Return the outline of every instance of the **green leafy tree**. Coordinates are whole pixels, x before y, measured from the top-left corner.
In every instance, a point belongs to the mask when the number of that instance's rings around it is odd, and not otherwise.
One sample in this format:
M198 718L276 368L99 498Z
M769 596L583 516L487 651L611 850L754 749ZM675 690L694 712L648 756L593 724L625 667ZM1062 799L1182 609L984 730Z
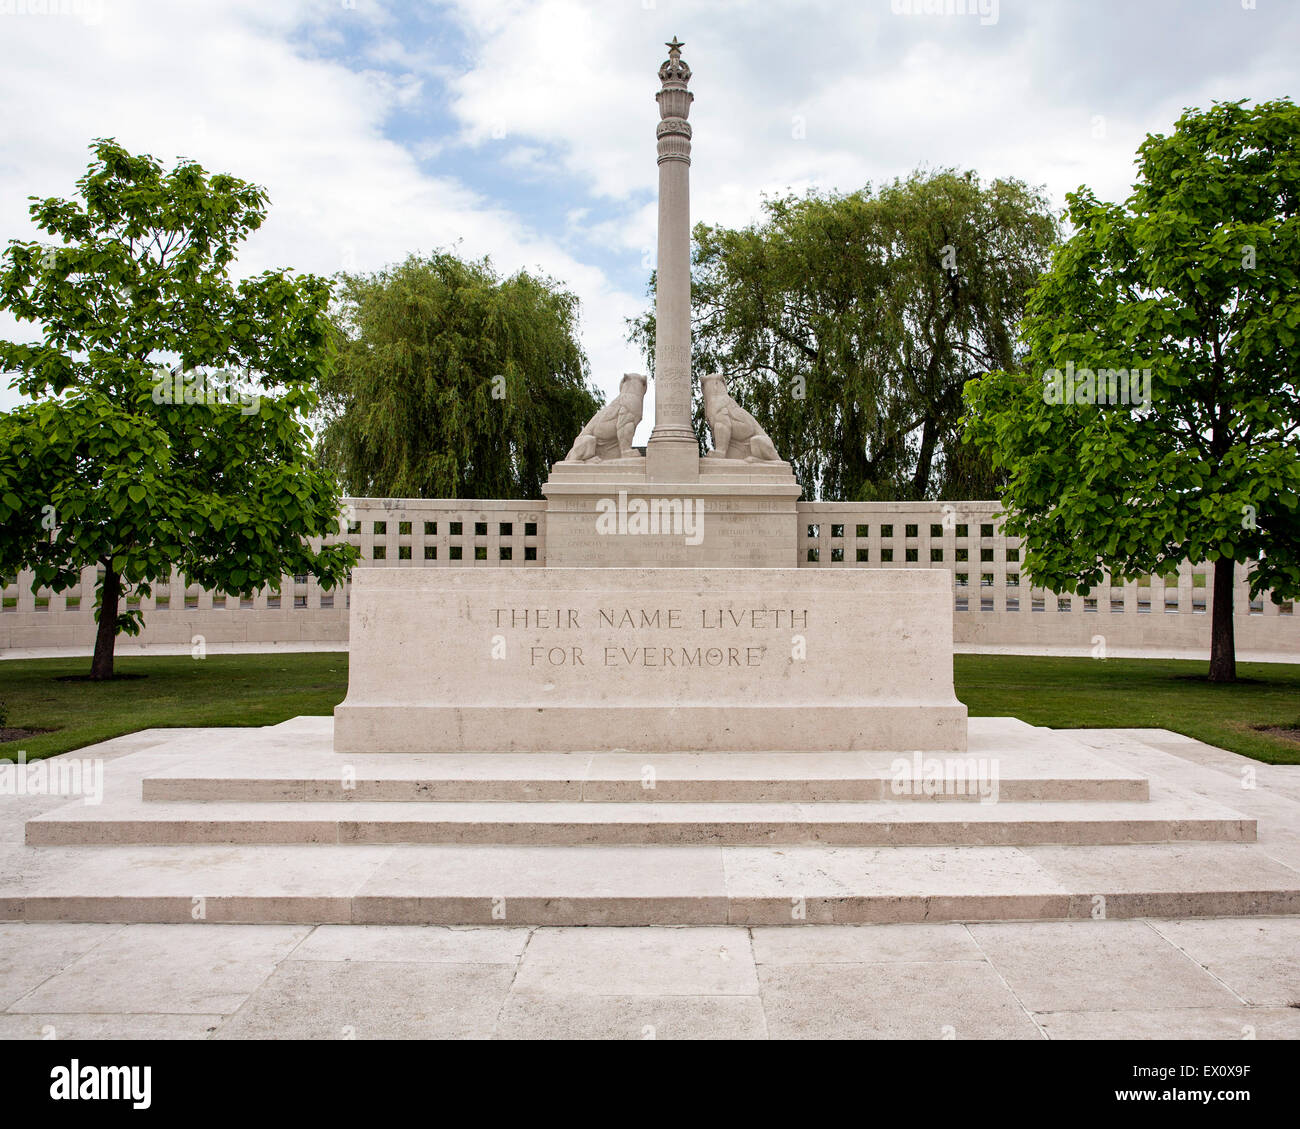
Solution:
M824 500L922 499L929 497L987 497L996 487L988 461L960 444L961 389L968 378L1013 363L1015 335L1028 288L1046 264L1058 227L1045 199L1013 179L982 185L974 174L946 170L844 195L793 196L765 201L763 221L740 230L697 224L692 284L694 370L725 372L736 398L758 418L808 489ZM651 355L654 325L652 313L633 323L633 335Z
M1032 294L1025 326L1030 355L1025 370L994 372L968 386L968 434L1007 474L1007 529L1026 538L1025 568L1036 584L1059 591L1087 591L1107 574L1122 579L1171 571L1184 561L1213 563L1210 680L1234 680L1233 582L1236 564L1248 565L1253 595L1270 589L1275 602L1300 594L1300 109L1283 99L1249 108L1241 101L1185 112L1170 135L1150 135L1138 149L1138 184L1123 206L1099 202L1085 187L1068 197L1074 232ZM1133 403L1132 372L1150 371L1151 404ZM1129 373L1128 404L1124 399L1118 369Z
M373 275L343 275L337 317L342 333L340 363L322 384L327 413L321 451L354 496L537 498L553 462L560 460L600 402L588 381L588 363L576 339L578 301L552 280L519 273L502 281L486 261L467 261L445 251L426 258L416 257Z
M40 328L37 344L0 342L0 367L17 374L11 385L33 400L0 417L0 573L32 568L35 586L61 591L78 583L82 568L98 567L93 680L112 677L115 635L139 633L143 618L128 597L147 595L176 568L192 582L230 594L249 595L289 573L314 573L326 588L344 581L355 552L350 546L315 547L311 540L337 532L342 503L336 481L314 461L306 421L331 358L330 287L325 280L275 270L234 284L227 275L238 245L266 216L264 190L183 159L168 173L150 155L133 156L112 140L98 140L76 199L33 199L30 214L55 243L10 242L0 270L0 305Z

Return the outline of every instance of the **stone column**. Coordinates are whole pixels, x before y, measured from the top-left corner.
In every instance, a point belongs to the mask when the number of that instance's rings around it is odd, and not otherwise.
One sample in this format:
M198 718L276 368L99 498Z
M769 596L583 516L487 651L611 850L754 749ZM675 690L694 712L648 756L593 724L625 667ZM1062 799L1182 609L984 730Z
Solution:
M687 119L693 96L686 88L692 73L679 54L683 45L675 37L669 46L669 57L658 69L662 87L656 96L661 118L657 128L659 181L658 245L656 301L655 378L655 425L647 445L647 476L650 481L667 482L696 481L699 475L698 444L692 421L689 173L692 131Z

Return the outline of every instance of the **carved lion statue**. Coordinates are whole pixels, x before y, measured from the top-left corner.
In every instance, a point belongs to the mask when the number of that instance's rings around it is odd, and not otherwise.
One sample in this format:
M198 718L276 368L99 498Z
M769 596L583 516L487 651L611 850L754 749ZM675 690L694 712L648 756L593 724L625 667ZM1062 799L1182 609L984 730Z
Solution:
M780 458L771 439L763 430L753 416L740 406L730 395L723 374L716 373L702 377L701 384L705 416L714 440L714 447L705 457L740 459L749 462L780 462Z
M566 457L567 462L598 462L608 458L633 457L641 454L632 447L634 433L643 413L643 401L647 386L647 378L641 374L629 373L623 376L618 395L599 410L583 428Z

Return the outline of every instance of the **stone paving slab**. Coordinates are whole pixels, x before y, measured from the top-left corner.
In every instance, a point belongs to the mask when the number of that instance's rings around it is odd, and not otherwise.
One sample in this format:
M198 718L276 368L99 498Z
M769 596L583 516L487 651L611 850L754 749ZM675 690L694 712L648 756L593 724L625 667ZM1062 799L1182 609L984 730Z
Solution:
M610 1040L625 1039L760 1040L768 1037L763 1004L759 996L613 995L570 994L520 995L511 993L498 1017L494 1037L500 1039L561 1039Z
M1300 1038L1300 1008L1249 1002L1285 998L1293 992L1294 964L1277 959L1295 933L1294 918L1227 918L1195 921L1082 921L1062 923L676 928L495 928L178 925L13 924L0 927L10 967L21 969L21 996L0 1010L0 1039L145 1038L877 1038ZM1202 967L1183 947L1212 942L1222 967ZM1223 979L1235 975L1248 998Z
M61 1012L92 1013L146 1012L172 1014L230 1013L255 990L308 934L308 928L281 926L209 926L197 925L139 925L115 932L7 1007L8 1012L49 1013Z
M982 961L984 956L967 927L955 924L899 924L878 928L847 927L812 924L793 929L785 927L755 927L750 929L756 965L860 963L867 964L959 961L963 960Z
M0 1007L8 1007L121 928L111 924L34 924L0 923Z
M1260 918L1249 929L1229 926L1221 920L1152 922L1152 928L1250 1005L1288 1007L1300 1005L1300 918Z
M225 1018L221 1015L188 1015L133 1013L100 1014L59 1012L40 1014L0 1014L0 1040L204 1040L212 1037Z
M1034 1019L1049 1039L1103 1040L1187 1040L1300 1039L1300 1010L1292 1008L1212 1008L1190 1007L1155 1010L1117 1010L1098 1012L1035 1013Z
M417 928L379 925L321 925L294 952L294 960L349 961L382 961L412 963L518 963L533 931L527 927L447 927L433 926Z
M941 964L919 963L766 965L761 969L762 995L771 1038L858 1039L1041 1039L1041 1032L993 967L986 963L960 962Z
M514 962L494 964L379 961L334 962L285 960L214 1034L216 1039L482 1039L490 1036L515 972Z
M1070 923L1027 923L1010 930L976 924L968 927L978 945L1005 979L1007 984L1029 1011L1104 1011L1134 1007L1227 1007L1245 1002L1188 958L1143 921L1111 921L1083 930Z
M702 995L755 995L758 987L749 933L743 928L662 928L658 929L572 928L540 930L533 936L512 990L521 995L576 994L625 996Z

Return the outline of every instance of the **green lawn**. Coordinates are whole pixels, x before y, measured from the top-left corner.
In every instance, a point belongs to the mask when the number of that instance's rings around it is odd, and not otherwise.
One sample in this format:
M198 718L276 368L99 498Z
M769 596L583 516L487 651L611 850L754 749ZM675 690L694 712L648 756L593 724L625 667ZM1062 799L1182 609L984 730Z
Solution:
M955 689L972 716L1014 716L1032 724L1060 728L1118 728L1147 727L1168 729L1267 763L1300 764L1300 740L1254 731L1253 725L1300 727L1300 664L1237 663L1240 683L1224 686L1205 681L1206 661L1027 657L1021 656L955 655Z
M346 693L347 652L309 652L278 654L210 655L201 661L185 656L118 657L114 668L119 675L145 675L102 683L58 680L64 676L84 676L89 672L90 658L0 661L0 698L8 707L8 726L53 731L0 745L0 755L10 758L22 747L31 759L48 756L138 730L155 727L259 726L273 724L301 714L329 714Z
M104 684L58 680L61 676L86 674L89 659L0 661L0 698L9 706L9 726L54 730L0 746L0 755L11 757L21 748L33 759L80 747L129 732L150 727L268 725L302 714L329 714L346 690L347 655L340 652L210 656L200 662L188 657L127 657L116 660L119 674L145 675ZM1271 763L1300 763L1300 741L1256 732L1253 725L1300 726L1300 664L1240 664L1239 675L1248 681L1230 687L1212 686L1204 681L1205 662L1186 661L957 655L955 661L957 694L974 716L1013 715L1033 724L1055 727L1153 727L1170 729Z

